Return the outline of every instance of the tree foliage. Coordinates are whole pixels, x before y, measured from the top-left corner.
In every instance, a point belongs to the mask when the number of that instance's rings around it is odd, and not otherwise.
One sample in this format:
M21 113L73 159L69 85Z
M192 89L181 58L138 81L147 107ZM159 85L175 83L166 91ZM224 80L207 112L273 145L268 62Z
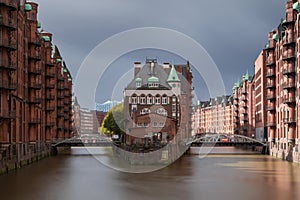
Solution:
M106 135L112 135L117 134L119 135L124 133L124 116L123 112L124 110L123 103L120 103L112 108L106 115L102 123L101 128L101 132L105 134Z

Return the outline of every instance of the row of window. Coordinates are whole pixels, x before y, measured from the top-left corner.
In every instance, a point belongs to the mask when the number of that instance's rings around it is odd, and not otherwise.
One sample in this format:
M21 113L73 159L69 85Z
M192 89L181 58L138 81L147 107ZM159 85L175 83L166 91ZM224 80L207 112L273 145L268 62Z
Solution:
M169 97L165 96L165 95L161 97L161 96L158 95L154 97L151 95L147 95L149 96L139 96L141 97L135 96L129 97L129 103L134 104L146 104L150 105L155 104L159 105L161 104L166 105L170 103L170 101ZM172 99L173 102L176 102L176 98L175 95Z
M152 127L164 127L164 123L162 122L153 122ZM137 127L148 127L151 125L148 123L139 123L138 122Z

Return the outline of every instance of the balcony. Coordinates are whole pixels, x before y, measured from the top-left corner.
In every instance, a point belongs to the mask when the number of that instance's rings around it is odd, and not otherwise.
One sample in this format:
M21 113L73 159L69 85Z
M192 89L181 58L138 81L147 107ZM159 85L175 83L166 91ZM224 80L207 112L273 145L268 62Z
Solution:
M286 20L285 20L281 23L286 26L286 25L291 24L293 24L295 21L294 16L294 12L288 12L286 16ZM291 2L287 1L287 3L289 3L293 4L292 0ZM293 5L292 5L288 5L291 6L292 9Z
M283 123L288 124L295 124L296 123L296 119L294 118L284 118L283 121Z
M54 89L55 88L55 84L46 84L46 88L49 89Z
M41 119L37 118L33 118L29 120L29 124L36 125L36 124L40 124L41 123Z
M6 69L14 71L17 70L17 64L12 64L14 63L7 61L9 60L0 60L0 69Z
M51 101L55 99L53 95L48 95L46 96L46 100L47 100Z
M296 70L295 71L295 67L290 67L282 70L283 75L286 75L295 74Z
M59 81L64 81L64 77L58 76L57 79Z
M0 112L0 119L15 119L16 117L16 112L14 111L5 110L1 109Z
M46 66L50 67L54 67L54 63L55 64L51 59L50 61L46 61L45 64Z
M276 63L274 58L268 58L266 62L266 66L269 66L270 67L275 65Z
M55 78L55 73L51 72L46 72L46 75L44 76L51 78Z
M248 101L247 97L244 95L243 95L241 99L243 101Z
M250 119L246 116L245 116L241 119L245 122L248 122L249 120Z
M18 6L18 1L14 0L1 0L0 5L4 5L11 8L11 9L16 10Z
M266 98L268 100L276 100L276 95L272 95L274 94L270 95L267 95Z
M48 128L54 127L55 123L53 122L46 122L46 125L44 125Z
M295 89L295 83L291 82L289 83L285 83L282 85L283 89L287 89L287 90L291 89Z
M35 37L29 38L29 39L28 43L32 45L41 46L41 39L37 36Z
M64 117L64 113L62 112L58 112L57 115L57 117Z
M283 46L295 45L296 41L295 37L287 37L289 38L284 38L283 42Z
M0 20L0 26L6 27L13 30L16 30L17 26L17 24L16 20L11 19L7 18L3 18L1 15Z
M292 53L286 53L282 55L282 60L286 60L295 59L295 53L294 52Z
M28 69L28 73L36 75L41 75L42 71L40 67L31 67Z
M8 81L0 81L0 89L12 90L16 90L17 88L17 83L16 82Z
M30 83L29 88L36 90L40 90L42 88L42 84L36 83Z
M245 95L249 92L245 89L247 88L243 88L241 92L242 92L243 95Z
M268 78L275 77L276 76L276 72L274 71L270 71L266 73L266 77Z
M10 41L7 39L2 39L4 38L0 39L0 46L1 48L5 48L13 50L16 50L17 48L17 43L15 42Z
M276 123L274 122L267 122L267 127L276 127Z
M291 104L296 102L296 98L294 97L283 97L282 100L283 103L286 104Z
M30 104L40 104L42 102L42 98L35 98L33 97L29 99L28 102Z
M268 111L275 111L276 110L276 106L274 105L268 105L266 109Z
M58 103L57 106L59 108L63 108L64 106L64 104L62 103Z
M33 60L40 61L41 59L41 55L40 57L39 52L32 52L28 54L28 58Z
M276 87L276 83L274 82L270 82L272 83L267 83L266 86L267 89L275 88Z
M53 107L46 107L45 110L47 112L52 112L56 109Z
M62 131L64 130L64 126L57 126L57 130Z

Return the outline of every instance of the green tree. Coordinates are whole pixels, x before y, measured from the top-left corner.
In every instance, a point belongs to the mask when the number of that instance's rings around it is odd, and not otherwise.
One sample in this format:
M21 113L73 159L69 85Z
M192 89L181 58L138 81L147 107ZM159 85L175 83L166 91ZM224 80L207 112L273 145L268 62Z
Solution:
M106 135L110 136L115 134L119 135L124 134L124 116L123 112L124 110L123 103L120 103L112 108L106 115L102 123L101 128L101 132L105 134Z

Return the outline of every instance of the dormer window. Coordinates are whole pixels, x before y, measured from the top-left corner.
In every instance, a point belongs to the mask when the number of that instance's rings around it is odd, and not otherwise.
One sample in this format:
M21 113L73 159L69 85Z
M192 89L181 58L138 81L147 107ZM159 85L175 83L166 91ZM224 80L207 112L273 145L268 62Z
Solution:
M149 78L148 79L148 87L151 87L149 88L154 87L159 87L159 79L157 77L153 76Z
M136 80L136 87L138 88L142 86L142 79L140 78L136 78L135 82Z

